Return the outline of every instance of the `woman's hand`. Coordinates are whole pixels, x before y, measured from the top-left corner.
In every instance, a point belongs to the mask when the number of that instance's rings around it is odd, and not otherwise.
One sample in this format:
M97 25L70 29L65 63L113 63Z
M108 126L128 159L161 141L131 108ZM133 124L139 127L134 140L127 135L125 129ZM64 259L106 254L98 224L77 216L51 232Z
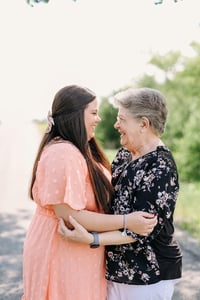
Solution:
M58 228L58 232L63 238L64 239L68 239L72 241L82 243L89 244L93 242L93 238L92 234L88 232L85 228L76 221L73 217L69 216L69 221L73 227L75 229L71 230L67 227L66 226L62 218L61 220L60 218Z
M141 211L137 211L129 214L126 216L126 223L127 221L126 227L131 231L140 235L145 236L149 235L153 230L155 226L157 223L157 216L154 215L146 212Z

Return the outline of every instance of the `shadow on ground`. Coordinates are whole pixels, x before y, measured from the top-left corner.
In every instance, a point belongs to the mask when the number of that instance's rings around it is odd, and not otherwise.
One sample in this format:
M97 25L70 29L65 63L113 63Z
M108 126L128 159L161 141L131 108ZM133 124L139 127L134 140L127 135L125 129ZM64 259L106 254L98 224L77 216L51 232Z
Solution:
M20 300L23 292L22 281L22 265L23 243L27 229L32 217L32 213L30 210L22 209L16 211L13 213L0 213L0 300ZM200 279L200 243L196 240L190 237L186 232L176 229L176 237L179 243L183 253L183 276L179 283L176 286L173 300L200 300L200 289L199 285Z
M30 222L31 216L30 211L26 210L19 210L14 213L0 213L0 275L0 300L20 300L23 292L22 287L22 262L23 244L26 232L27 224L31 223Z
M186 231L182 231L176 228L176 237L182 250L183 256L183 274L182 278L178 284L177 284L173 298L173 300L200 300L200 284L199 286L200 280L200 245L199 241L191 237Z

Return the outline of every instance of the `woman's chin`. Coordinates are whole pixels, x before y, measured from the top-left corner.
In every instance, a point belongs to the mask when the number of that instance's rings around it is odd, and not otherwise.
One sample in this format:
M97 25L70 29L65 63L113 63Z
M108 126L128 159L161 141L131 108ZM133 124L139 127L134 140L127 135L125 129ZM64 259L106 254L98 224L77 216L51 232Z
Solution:
M120 144L125 147L125 143L123 139L124 138L120 138Z

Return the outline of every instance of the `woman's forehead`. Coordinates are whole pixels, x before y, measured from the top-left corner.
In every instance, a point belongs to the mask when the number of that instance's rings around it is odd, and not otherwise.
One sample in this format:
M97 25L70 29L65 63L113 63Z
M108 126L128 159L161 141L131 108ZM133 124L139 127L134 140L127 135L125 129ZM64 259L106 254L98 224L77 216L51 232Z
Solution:
M121 106L118 108L118 116L122 116L127 117L131 115L129 110Z
M99 104L98 100L96 97L93 101L88 104L88 108L91 109L97 109Z

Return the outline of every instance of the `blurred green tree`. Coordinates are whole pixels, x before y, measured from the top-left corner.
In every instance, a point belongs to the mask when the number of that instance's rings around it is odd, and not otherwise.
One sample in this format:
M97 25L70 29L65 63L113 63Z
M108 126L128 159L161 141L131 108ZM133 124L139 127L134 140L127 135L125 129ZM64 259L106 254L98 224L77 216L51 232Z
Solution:
M151 76L145 75L137 82L137 86L146 86L159 89L166 97L169 110L168 122L167 123L166 130L163 136L164 141L173 152L177 154L178 167L179 167L182 180L189 181L200 180L200 135L199 131L200 113L200 88L199 84L200 72L200 44L196 42L192 42L191 45L194 51L194 57L184 57L178 52L170 52L162 56L158 55L154 55L149 62L151 64L163 72L164 76L163 75L164 80L160 83L155 80L155 76Z
M164 55L153 55L149 62L149 65L153 66L154 70L153 75L144 74L141 78L137 80L136 85L138 87L148 87L157 89L161 91L166 97L168 105L169 111L168 120L165 132L162 137L165 142L172 151L175 151L177 147L177 138L181 138L183 135L183 129L180 125L187 116L185 116L185 111L186 113L184 102L180 107L180 98L182 103L183 101L182 94L180 97L180 82L175 80L175 76L180 69L183 69L183 58L180 52L174 52L170 51ZM160 72L162 80L156 78L157 69ZM180 112L181 109L184 112Z
M109 101L109 98L101 98L101 102L99 110L99 114L101 118L101 122L98 125L96 131L96 136L97 138L100 142L103 147L109 149L115 149L119 147L120 146L119 135L118 131L114 128L114 123L116 122L117 112L117 111Z
M181 155L179 155L178 163L180 176L181 180L184 181L188 182L195 181L199 182L200 180L200 135L199 131L200 117L200 107L199 102L195 101L195 104L191 105L190 110L190 116L188 121L185 126L185 133L179 144L179 153L181 153Z

